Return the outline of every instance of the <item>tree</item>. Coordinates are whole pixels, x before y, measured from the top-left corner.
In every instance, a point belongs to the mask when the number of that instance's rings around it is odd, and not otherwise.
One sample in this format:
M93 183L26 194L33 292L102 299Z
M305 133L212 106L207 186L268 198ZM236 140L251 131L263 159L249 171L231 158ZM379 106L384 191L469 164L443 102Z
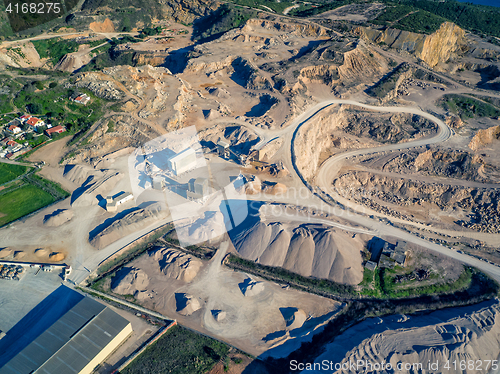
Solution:
M31 103L27 105L27 109L30 114L38 114L42 112L43 111L43 107L38 103Z

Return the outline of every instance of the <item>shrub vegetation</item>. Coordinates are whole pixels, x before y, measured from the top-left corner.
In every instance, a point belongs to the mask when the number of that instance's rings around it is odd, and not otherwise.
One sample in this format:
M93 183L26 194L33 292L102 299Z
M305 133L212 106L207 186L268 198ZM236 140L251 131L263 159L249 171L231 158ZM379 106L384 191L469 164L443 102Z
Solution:
M229 346L223 343L194 332L180 326L174 326L157 341L149 347L121 372L123 374L158 374L162 373L179 374L202 374L211 370L215 364L227 357L229 352Z

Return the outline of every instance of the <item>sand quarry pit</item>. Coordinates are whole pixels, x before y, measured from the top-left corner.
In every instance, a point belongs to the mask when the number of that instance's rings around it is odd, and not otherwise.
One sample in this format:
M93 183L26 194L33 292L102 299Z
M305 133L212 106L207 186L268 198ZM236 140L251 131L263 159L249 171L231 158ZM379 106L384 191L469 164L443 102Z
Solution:
M255 355L284 356L299 348L301 343L308 340L342 309L342 304L332 300L286 288L281 286L241 272L234 271L221 264L230 244L227 242L222 244L215 256L208 262L173 248L155 248L130 263L111 280L112 291L135 296L136 302L170 317L191 328L223 340L245 351Z

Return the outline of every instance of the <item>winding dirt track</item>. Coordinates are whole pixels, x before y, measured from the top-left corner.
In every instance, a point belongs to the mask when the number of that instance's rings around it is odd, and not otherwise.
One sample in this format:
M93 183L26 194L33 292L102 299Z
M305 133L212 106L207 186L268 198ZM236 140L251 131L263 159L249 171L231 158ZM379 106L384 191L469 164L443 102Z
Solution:
M346 104L383 112L397 112L417 114L432 121L438 125L439 129L436 135L431 138L417 140L400 144L387 145L375 148L355 150L336 155L324 162L317 176L317 183L324 188L330 186L341 162L350 157L375 153L418 147L445 141L451 136L452 132L444 122L434 116L419 109L410 107L378 107L364 104L351 100L333 99L319 103L305 112L283 131L289 133L293 131L293 136L285 136L285 145L289 155L286 164L291 165L289 169L293 176L302 180L303 184L307 186L294 161L294 140L299 128L310 120L323 109L335 104ZM448 248L421 238L414 234L382 222L378 219L355 213L348 212L346 216L346 209L334 207L329 212L366 227L379 235L393 236L419 245L480 269L500 282L500 267L461 253L456 252ZM483 240L487 239L490 244L500 245L500 235L463 232L449 230L448 234L452 236L458 236L479 237ZM324 204L322 199L316 194L311 192L309 197L302 200L303 205L311 204L316 206L320 200ZM365 207L348 202L359 211L366 211ZM308 186L309 190L314 188ZM392 217L390 221L395 221Z

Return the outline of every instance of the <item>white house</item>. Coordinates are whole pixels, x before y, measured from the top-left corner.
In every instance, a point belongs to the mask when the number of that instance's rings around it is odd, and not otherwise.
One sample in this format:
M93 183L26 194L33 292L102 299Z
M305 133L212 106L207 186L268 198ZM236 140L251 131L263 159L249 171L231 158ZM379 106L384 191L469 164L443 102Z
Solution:
M8 132L14 135L20 134L22 131L23 130L19 127L14 125L9 125L7 129Z

